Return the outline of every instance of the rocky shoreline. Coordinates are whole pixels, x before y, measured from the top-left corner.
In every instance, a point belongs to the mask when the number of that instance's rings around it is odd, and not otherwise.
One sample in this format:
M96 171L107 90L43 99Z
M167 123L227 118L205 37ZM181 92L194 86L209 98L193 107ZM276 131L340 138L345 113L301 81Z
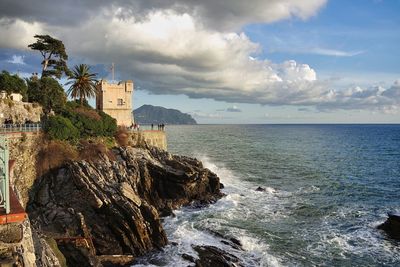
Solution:
M60 168L51 172L36 180L31 192L27 210L34 230L43 242L36 242L36 252L41 251L42 255L36 253L38 266L50 266L42 263L44 258L56 257L59 263L64 262L69 266L120 266L130 264L136 257L140 257L151 251L161 249L168 242L159 217L173 214L174 209L189 205L205 205L213 203L223 196L220 190L222 186L217 175L203 167L202 163L195 159L176 155L154 148L120 147L113 149L114 158L102 153L96 160L71 162Z

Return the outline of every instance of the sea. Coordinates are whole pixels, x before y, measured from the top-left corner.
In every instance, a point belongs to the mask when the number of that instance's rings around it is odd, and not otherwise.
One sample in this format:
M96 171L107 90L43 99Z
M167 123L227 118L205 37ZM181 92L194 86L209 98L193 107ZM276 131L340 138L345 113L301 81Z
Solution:
M386 220L388 212L400 213L400 125L195 125L190 126L167 126L168 152L194 157L202 161L205 166L218 175L225 186L223 192L227 195L213 205L201 208L184 208L175 212L176 217L166 217L163 223L170 243L163 251L155 252L139 260L137 266L190 266L180 255L187 254L197 257L192 245L209 245L218 247L240 258L245 266L400 266L400 242L391 239L381 230L375 228ZM243 250L237 250L223 243L221 236L234 237L242 242ZM265 188L263 192L255 191L257 187Z

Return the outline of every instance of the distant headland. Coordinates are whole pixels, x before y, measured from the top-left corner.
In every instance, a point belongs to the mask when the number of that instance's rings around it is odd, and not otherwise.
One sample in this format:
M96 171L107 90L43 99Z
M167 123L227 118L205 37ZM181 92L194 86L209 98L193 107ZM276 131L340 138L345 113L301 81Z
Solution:
M167 124L188 125L192 125L197 124L196 120L190 115L175 109L168 109L163 107L157 106L148 105L144 105L134 110L134 114L136 122L140 124L156 124L163 123Z

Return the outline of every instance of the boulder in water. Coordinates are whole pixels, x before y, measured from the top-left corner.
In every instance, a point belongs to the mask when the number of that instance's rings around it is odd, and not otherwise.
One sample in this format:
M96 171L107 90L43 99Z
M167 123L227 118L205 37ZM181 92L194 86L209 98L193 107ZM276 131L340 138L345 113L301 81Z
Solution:
M392 238L398 240L400 240L400 215L393 214L389 213L388 215L388 219L382 224L378 226L378 229L382 229L383 230Z
M255 191L261 192L265 192L266 190L266 189L260 186L256 188Z
M234 255L222 250L219 248L212 246L194 246L193 248L198 254L199 258L195 262L195 267L206 267L210 266L217 267L241 267L243 266L240 260Z

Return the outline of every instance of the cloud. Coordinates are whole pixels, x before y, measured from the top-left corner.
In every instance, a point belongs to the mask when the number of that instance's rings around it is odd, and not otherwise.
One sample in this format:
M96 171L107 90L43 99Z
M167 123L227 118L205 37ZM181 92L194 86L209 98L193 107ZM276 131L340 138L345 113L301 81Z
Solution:
M233 107L229 107L225 110L228 112L241 112L243 111L236 106L231 106Z
M2 36L0 39L0 48L14 48L18 49L27 50L27 45L34 41L33 34L39 34L43 32L42 27L44 26L38 22L29 22L19 19L11 19L0 17L0 36Z
M24 56L18 55L13 55L11 59L6 61L9 63L14 64L16 64L25 65L24 58Z
M154 11L165 10L173 10L179 14L188 14L196 19L201 24L208 28L217 29L220 31L228 31L237 30L250 23L269 23L291 18L296 17L302 19L306 19L314 15L326 4L327 0L252 0L251 4L241 0L162 0L134 0L129 1L123 0L88 0L82 1L76 0L64 1L60 1L56 4L51 0L43 0L39 1L29 0L2 0L0 3L0 16L7 18L23 18L28 22L40 22L52 25L79 25L86 20L105 10L111 10L117 8L122 9L118 17L122 19L128 18L133 16L139 19L145 18L150 13Z
M17 1L5 0L0 2L0 36L7 36L0 39L0 48L27 49L27 45L33 41L33 35L37 33L48 33L64 41L68 53L90 64L109 64L115 61L117 70L124 79L135 79L136 85L155 94L184 94L193 98L209 98L230 103L254 103L264 105L284 105L315 106L318 110L347 109L363 109L394 110L400 104L400 98L396 84L388 88L371 88L351 87L340 90L335 89L332 81L319 80L316 72L310 65L292 60L277 63L256 57L262 52L260 45L251 41L241 28L247 24L260 22L267 23L295 17L306 19L316 14L326 1L322 0L270 0L254 0L251 5L241 0L177 0L97 1L91 0L55 4L49 0L39 1ZM361 52L348 52L326 49L314 49L315 53L340 56L351 56ZM213 116L213 114L196 114L200 116ZM63 10L62 15L57 10Z
M193 117L197 119L224 119L225 117L220 113L210 113L198 111L194 111L196 112L191 112L187 113L189 114Z
M358 51L346 51L331 49L319 48L315 48L310 50L310 53L321 55L331 56L344 57L350 57L358 55L365 53L366 52L362 50Z

